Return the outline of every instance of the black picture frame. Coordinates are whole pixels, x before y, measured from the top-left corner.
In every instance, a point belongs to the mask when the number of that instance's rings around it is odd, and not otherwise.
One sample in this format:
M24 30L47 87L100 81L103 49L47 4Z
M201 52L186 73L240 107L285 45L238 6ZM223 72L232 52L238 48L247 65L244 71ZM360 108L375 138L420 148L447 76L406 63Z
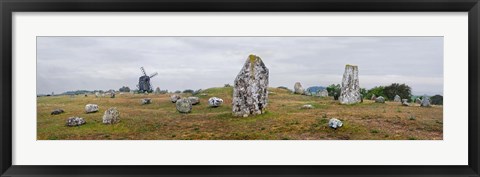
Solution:
M471 176L479 176L479 110L478 104L480 99L479 95L480 55L479 37L480 29L480 7L479 0L154 0L92 0L86 1L72 0L0 0L1 15L1 32L0 93L1 102L0 113L0 172L1 176L122 176ZM145 12L165 11L170 12L280 12L313 12L317 11L332 12L425 12L468 12L468 83L468 116L468 165L462 166L34 166L12 165L12 39L12 12L53 12L55 11L72 12Z

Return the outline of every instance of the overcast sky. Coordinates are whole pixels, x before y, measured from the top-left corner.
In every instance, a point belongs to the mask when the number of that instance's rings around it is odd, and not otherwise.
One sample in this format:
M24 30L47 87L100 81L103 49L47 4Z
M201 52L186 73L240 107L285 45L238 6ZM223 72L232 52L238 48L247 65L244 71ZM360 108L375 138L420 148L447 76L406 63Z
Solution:
M160 73L151 80L154 88L159 87L170 91L216 87L220 87L227 83L232 83L250 53L261 57L270 72L269 87L287 86L291 89L297 80L306 88L310 86L327 86L334 83L341 83L343 73L346 64L358 65L360 86L368 89L376 86L394 83L404 83L412 87L413 94L443 94L443 37L37 37L37 93L60 93L71 90L98 90L119 89L122 85L134 89L138 83L138 77L142 75L139 68L143 66L148 74L156 72Z

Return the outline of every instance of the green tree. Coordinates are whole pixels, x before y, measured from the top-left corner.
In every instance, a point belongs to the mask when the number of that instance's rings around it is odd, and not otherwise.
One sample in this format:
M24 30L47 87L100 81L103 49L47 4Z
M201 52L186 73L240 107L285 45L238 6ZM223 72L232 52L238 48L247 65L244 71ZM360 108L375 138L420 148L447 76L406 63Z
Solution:
M377 86L373 88L369 90L368 90L365 96L365 98L370 99L374 94L377 97L381 96L387 99L385 94L384 91L384 87L382 86Z
M118 90L121 92L130 92L130 88L127 86L123 86Z
M411 89L408 85L404 84L394 83L390 85L385 87L384 89L384 93L387 97L388 99L393 100L395 96L395 95L399 95L402 99L410 99L412 95L411 93Z
M329 96L333 96L334 98L334 100L338 100L338 99L340 95L341 89L340 84L332 84L326 88L329 95Z
M430 96L431 103L435 105L443 105L443 96L439 95L435 95L431 97Z

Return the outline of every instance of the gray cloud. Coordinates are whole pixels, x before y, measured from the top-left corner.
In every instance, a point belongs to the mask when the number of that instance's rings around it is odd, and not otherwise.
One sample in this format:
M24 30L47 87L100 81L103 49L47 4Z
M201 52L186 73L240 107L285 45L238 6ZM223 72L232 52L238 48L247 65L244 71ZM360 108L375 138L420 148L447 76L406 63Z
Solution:
M141 74L139 67L143 66L148 73L158 72L160 74L152 79L153 86L172 91L179 90L219 87L232 82L249 54L255 54L261 57L270 70L270 87L286 86L291 88L297 80L307 87L319 85L324 86L340 82L346 64L359 65L359 75L361 87L369 88L380 85L387 85L394 82L405 83L412 87L414 94L443 94L443 37L37 37L37 93L59 93L70 90L85 89L89 90L100 89L104 90L117 89L124 85L134 89Z

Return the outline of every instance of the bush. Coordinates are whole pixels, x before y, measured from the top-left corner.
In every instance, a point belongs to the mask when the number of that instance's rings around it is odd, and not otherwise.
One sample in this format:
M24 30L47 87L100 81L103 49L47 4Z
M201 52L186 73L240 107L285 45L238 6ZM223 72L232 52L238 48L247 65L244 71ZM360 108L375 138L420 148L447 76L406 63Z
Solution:
M179 90L177 90L173 93L181 93L181 91Z
M384 90L384 94L391 100L393 100L395 96L395 95L399 95L401 98L406 99L410 99L412 95L411 93L411 89L408 85L402 84L394 83L390 85L385 87Z
M443 105L443 96L439 95L435 95L431 97L430 96L431 104L438 105Z
M224 84L224 87L233 87L229 84Z
M365 96L366 99L370 99L374 94L377 97L381 96L387 99L388 99L385 94L384 91L384 87L382 86L378 86L373 88L369 90L368 90Z
M192 93L193 95L194 90L190 89L187 89L182 92L184 93Z
M130 92L130 88L127 86L123 86L118 90L121 92Z
M332 84L326 88L329 95L329 96L333 96L334 98L334 100L338 100L338 99L340 95L341 89L340 84Z

